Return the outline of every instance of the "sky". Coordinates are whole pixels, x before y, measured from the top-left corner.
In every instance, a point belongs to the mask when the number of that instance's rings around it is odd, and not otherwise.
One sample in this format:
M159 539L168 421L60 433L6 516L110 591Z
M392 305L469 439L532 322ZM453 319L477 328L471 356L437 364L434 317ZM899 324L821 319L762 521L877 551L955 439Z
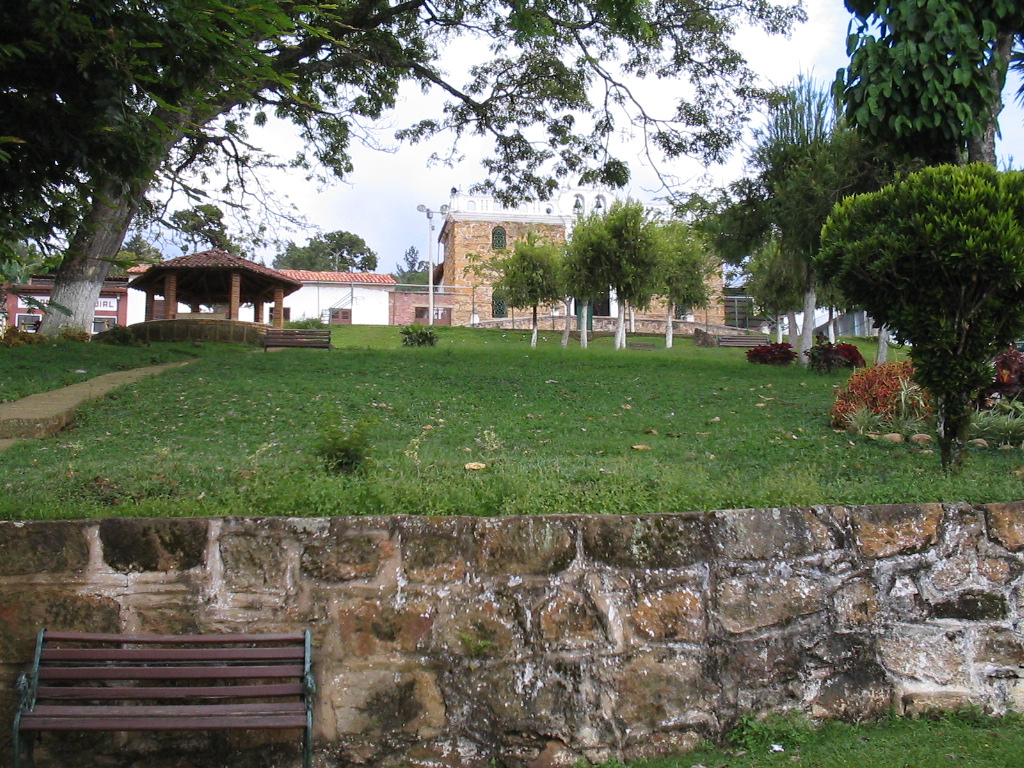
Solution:
M264 180L264 185L287 198L313 227L307 230L279 231L278 236L302 244L318 231L344 230L360 235L378 255L378 272L393 272L408 248L414 245L424 259L428 249L428 225L425 215L417 211L418 204L436 210L448 202L450 188L465 190L486 177L472 146L465 146L466 157L454 167L429 164L432 152L445 152L451 139L446 137L421 145L402 145L390 153L354 145L352 153L354 172L345 180L326 187L306 179L300 171L271 173ZM754 70L775 86L789 84L800 74L809 75L820 82L831 83L837 69L846 65L845 43L850 18L841 0L804 0L809 20L796 28L788 39L754 30L741 30L733 42ZM384 118L377 131L382 143L394 145L393 131L439 111L441 96L424 95L412 87L402 92L394 113ZM693 186L707 173L720 185L743 175L743 150L740 146L726 166L704 169L698 162L682 159L666 164L667 172ZM1012 156L1024 156L1024 112L1009 93L1001 121L1003 133L999 151L1004 163ZM251 135L254 142L287 157L299 147L295 129L284 123L272 123ZM633 185L622 192L645 202L656 202L656 183L650 170L643 167L638 156L633 169ZM266 249L256 256L270 264L275 251ZM448 67L454 74L457 63Z

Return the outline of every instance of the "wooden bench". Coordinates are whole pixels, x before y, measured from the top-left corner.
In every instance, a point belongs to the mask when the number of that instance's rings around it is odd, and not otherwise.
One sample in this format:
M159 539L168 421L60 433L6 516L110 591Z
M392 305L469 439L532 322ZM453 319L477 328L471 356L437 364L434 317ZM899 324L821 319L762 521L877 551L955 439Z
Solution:
M332 349L330 329L282 329L270 328L265 331L263 342L264 350L273 347L298 347Z
M642 350L654 350L656 345L652 342L627 342L627 347L631 349Z
M18 683L22 698L13 729L14 768L20 768L22 734L26 734L28 762L31 766L33 741L41 731L187 731L241 729L304 729L304 767L310 768L312 760L312 697L314 686L310 668L310 632L276 634L131 635L46 631L39 632L32 669Z
M759 346L771 343L767 337L760 336L741 335L737 336L716 336L719 347L753 348Z

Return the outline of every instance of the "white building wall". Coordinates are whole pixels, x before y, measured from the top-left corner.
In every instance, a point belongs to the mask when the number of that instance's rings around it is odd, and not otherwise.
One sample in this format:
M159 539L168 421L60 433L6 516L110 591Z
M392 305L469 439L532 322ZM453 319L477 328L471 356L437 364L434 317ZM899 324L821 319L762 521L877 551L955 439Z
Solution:
M334 308L350 308L352 312L352 323L367 325L387 325L389 321L389 292L385 286L374 286L351 284L327 283L310 283L284 298L285 307L290 309L290 318L294 321L313 318L328 321L330 310Z

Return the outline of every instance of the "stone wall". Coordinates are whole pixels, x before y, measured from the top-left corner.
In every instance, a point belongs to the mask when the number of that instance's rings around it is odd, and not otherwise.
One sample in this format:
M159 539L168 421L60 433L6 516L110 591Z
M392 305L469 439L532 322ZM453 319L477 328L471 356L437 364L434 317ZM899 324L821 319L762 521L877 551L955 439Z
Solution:
M0 523L0 708L4 722L11 723L16 674L27 667L38 628L149 632L312 630L316 679L316 766L381 765L438 766L570 766L577 760L629 759L687 748L700 738L720 736L742 713L798 708L815 716L857 718L896 708L904 712L974 704L999 712L1024 702L1024 637L1017 627L1024 580L1024 503L746 510L644 517L594 516L471 518L199 519ZM44 735L36 755L41 766L80 766L84 750L92 763L110 766L297 766L300 735L278 734Z

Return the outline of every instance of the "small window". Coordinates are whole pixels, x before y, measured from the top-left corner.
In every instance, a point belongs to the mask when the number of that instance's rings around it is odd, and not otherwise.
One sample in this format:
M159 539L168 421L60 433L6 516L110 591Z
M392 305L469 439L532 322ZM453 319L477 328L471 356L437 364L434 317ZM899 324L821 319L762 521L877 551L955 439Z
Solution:
M507 237L505 229L502 227L495 227L492 231L492 237L491 248L494 250L501 250L506 248L507 244Z
M682 305L676 304L675 309L674 317L678 320L685 320L690 313L690 309Z
M92 325L92 333L95 334L110 330L116 323L116 319L112 317L94 317Z
M492 297L492 304L491 313L493 318L504 318L508 317L506 301L500 297Z
M40 315L34 314L18 314L16 317L16 324L19 330L27 332L35 332L37 331L42 318Z

